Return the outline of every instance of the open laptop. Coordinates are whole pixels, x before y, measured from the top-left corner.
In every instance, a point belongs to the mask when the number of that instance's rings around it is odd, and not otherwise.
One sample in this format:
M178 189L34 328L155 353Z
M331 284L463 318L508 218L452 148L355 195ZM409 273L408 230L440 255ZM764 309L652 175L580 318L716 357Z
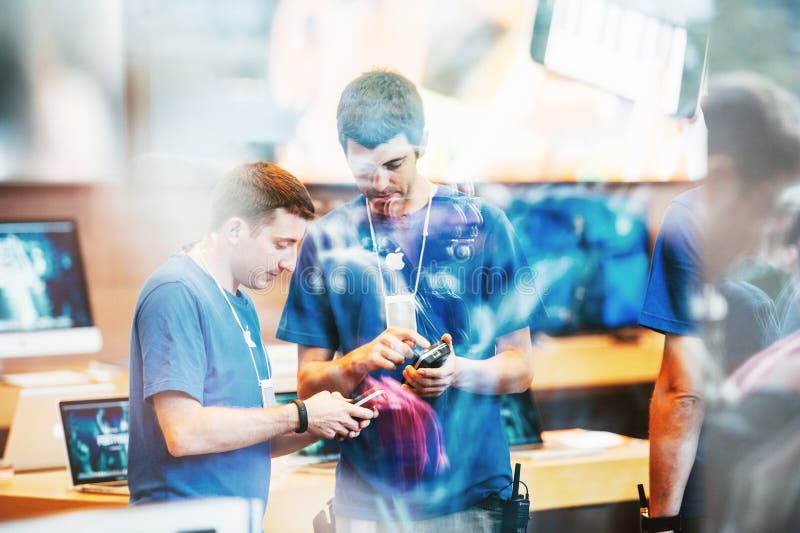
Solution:
M532 391L529 390L521 393L500 395L500 416L503 429L509 445L513 450L538 449L543 446L542 429L538 411L534 401Z
M128 441L128 398L118 397L101 399L65 401L59 402L59 406L67 455L67 464L73 488L80 491L113 494L129 494L127 483Z
M3 462L12 466L16 472L53 468L61 468L65 466L63 434L59 420L58 401L63 400L92 397L107 397L113 393L114 385L102 383L77 385L28 388L19 388L8 386L0 386L0 425L9 427L2 458Z
M540 460L596 454L606 448L620 444L625 441L623 437L606 432L575 429L550 432L547 436L543 436L542 427L532 391L530 390L521 393L501 395L501 418L510 449L514 456Z

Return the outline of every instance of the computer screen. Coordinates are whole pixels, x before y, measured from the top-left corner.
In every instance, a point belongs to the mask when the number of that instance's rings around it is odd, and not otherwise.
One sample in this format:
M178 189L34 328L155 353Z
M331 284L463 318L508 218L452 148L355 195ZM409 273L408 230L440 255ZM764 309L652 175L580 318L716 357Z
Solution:
M607 187L552 184L531 184L515 187L505 203L497 203L503 208L514 228L522 249L532 269L540 304L532 318L531 331L557 336L591 333L617 332L637 325L647 284L650 260L650 238L645 197Z
M129 421L129 403L127 398L105 398L107 399L64 401L59 403L72 480L75 485L123 479L127 478Z
M101 346L101 337L93 322L75 222L70 220L34 221L0 221L0 357L37 356L97 352Z
M519 446L543 443L541 424L532 391L529 390L521 393L500 395L500 417L509 446Z

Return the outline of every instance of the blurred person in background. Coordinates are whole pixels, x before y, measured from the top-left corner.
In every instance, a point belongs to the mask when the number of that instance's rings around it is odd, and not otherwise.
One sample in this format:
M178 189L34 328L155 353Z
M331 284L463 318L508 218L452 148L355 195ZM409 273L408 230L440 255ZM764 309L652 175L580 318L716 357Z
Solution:
M663 357L650 408L650 516L666 519L659 524L646 524L650 531L669 531L681 524L683 531L699 531L703 513L700 466L705 458L702 450L697 448L705 412L713 400L722 378L749 357L777 339L777 325L773 301L762 291L748 283L729 279L728 272L733 261L741 254L754 248L763 226L781 190L797 179L800 172L800 114L796 99L767 80L745 73L724 76L711 82L708 95L701 104L708 133L708 169L705 183L675 198L666 211L655 246L647 290L639 324L665 334Z

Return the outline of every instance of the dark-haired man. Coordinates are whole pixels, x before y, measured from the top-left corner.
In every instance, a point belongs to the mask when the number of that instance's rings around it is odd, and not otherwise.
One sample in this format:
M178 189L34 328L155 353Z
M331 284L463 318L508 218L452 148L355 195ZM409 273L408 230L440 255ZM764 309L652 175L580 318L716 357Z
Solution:
M800 173L800 139L797 100L770 83L753 75L739 74L722 77L711 84L709 94L701 103L708 134L708 172L704 185L677 196L667 208L655 247L647 293L639 323L666 335L663 358L650 409L650 516L665 519L651 525L649 531L669 531L683 521L683 531L696 531L703 513L700 469L692 465L702 463L702 453L697 454L699 437L707 402L720 378L775 339L776 329L773 303L762 291L747 283L727 280L726 272L735 258L753 246L777 196Z
M204 496L238 496L266 501L270 474L270 457L290 453L320 438L354 438L368 424L373 411L351 405L338 394L324 391L288 406L276 406L269 357L261 341L259 320L252 300L241 288L261 290L282 271L294 269L298 245L315 210L307 191L294 176L270 162L240 166L220 182L213 193L211 231L185 252L174 255L147 280L136 306L131 337L129 481L132 503Z
M526 391L532 380L532 352L529 329L530 311L537 301L532 276L510 224L501 211L479 200L431 183L420 174L416 165L425 148L424 116L421 98L412 82L393 72L371 71L353 80L342 92L337 113L339 139L361 195L312 224L302 247L277 336L299 344L298 387L304 397L329 388L347 395L381 379L389 391L399 390L393 384L405 379L405 388L386 401L382 417L356 440L343 443L337 478L334 508L338 531L435 531L497 531L497 499L508 496L511 477L509 451L500 423L498 394ZM441 368L416 369L409 364L413 351L442 338L454 351Z

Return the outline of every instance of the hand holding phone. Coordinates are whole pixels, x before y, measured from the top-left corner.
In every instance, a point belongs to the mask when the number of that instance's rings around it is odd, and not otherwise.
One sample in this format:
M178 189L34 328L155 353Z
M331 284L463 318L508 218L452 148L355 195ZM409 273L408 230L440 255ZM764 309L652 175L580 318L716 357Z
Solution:
M419 354L412 364L404 369L402 383L418 396L425 398L434 398L439 396L455 382L456 358L453 352L451 336L447 333L441 336L442 340Z

